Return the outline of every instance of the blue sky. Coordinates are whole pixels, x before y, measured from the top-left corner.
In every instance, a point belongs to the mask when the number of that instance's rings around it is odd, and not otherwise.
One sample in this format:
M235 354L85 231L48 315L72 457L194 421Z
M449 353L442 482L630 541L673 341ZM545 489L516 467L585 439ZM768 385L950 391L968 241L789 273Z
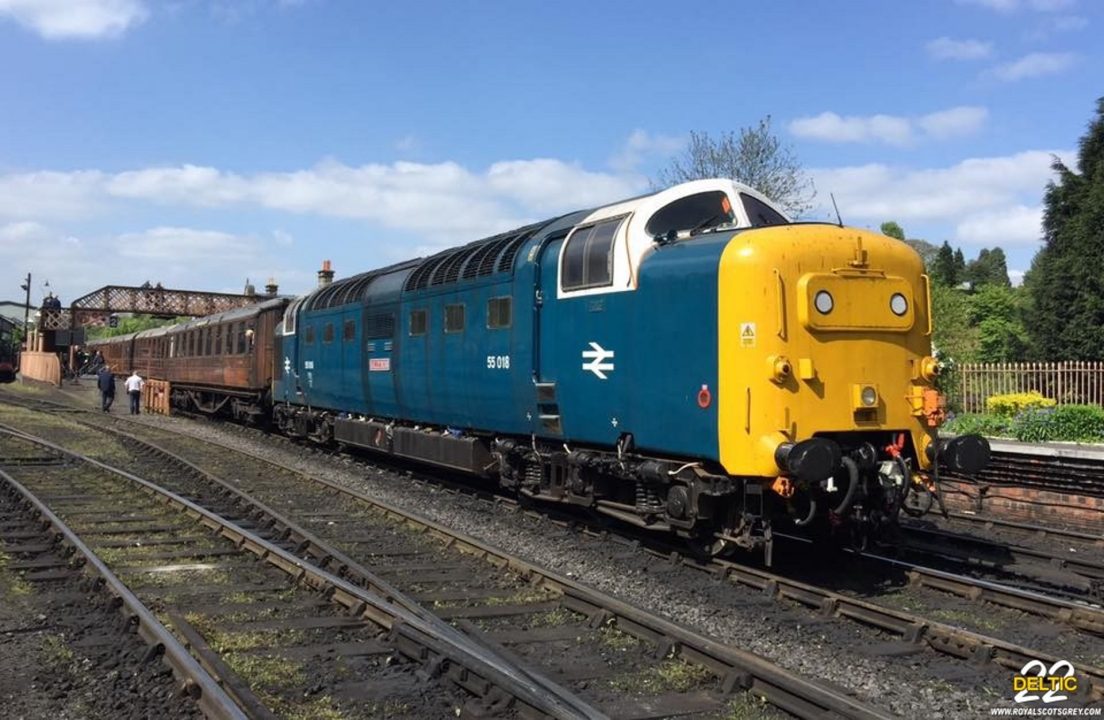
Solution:
M20 277L32 271L37 301L47 279L65 302L103 285L161 281L165 286L230 291L274 277L285 293L309 290L322 259L332 259L340 277L537 219L639 193L695 129L718 133L754 124L766 114L809 171L818 189L816 218L824 218L834 192L846 223L872 227L895 218L911 236L961 245L969 257L983 247L1003 246L1012 270L1025 271L1039 243L1040 204L1052 153L1071 161L1104 79L1104 4L1095 0L967 0L720 3L471 1L392 3L316 0L0 0L0 226L0 299L18 298Z

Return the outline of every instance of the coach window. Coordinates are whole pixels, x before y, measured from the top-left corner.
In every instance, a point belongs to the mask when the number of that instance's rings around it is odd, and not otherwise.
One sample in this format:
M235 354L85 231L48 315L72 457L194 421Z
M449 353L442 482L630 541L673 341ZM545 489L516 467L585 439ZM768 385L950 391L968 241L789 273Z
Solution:
M495 329L510 328L512 321L512 298L508 296L505 297L493 298L488 301L487 322L488 329Z
M410 319L409 336L420 336L425 335L427 331L428 317L427 310L423 309L411 310Z
M315 339L315 333L313 325L309 325L305 327L304 334L304 344L313 344Z
M465 325L465 304L451 304L445 306L445 314L444 333L459 333L464 331Z
M578 228L569 236L563 256L561 271L562 286L564 290L577 290L607 286L612 283L612 261L615 236L624 216L600 222L594 225Z
M204 355L209 356L213 355L214 341L214 328L209 327L204 329L205 340L204 347Z
M246 331L244 322L238 324L236 338L237 354L243 355L247 353Z
M214 355L221 355L223 348L223 337L225 326L219 325L214 328L215 339L214 342Z
M788 222L782 215L766 204L756 198L742 193L741 198L750 221L752 227L760 227L789 224Z
M681 198L663 207L652 215L644 229L647 234L656 238L667 236L671 232L703 230L732 222L736 219L731 203L726 193L722 191L711 191L696 194Z
M354 320L349 319L344 321L343 326L343 341L347 342L355 340L356 334L356 324Z

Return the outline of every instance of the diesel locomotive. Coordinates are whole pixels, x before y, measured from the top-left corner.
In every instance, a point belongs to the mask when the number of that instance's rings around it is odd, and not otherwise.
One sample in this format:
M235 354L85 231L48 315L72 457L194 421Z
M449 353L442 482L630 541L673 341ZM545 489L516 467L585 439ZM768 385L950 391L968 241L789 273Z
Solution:
M533 499L573 504L644 527L680 535L706 552L770 547L772 526L795 525L865 539L894 524L901 510L931 507L941 466L970 475L988 464L988 445L977 435L938 440L944 404L935 386L939 366L931 351L932 316L929 282L918 254L904 243L874 232L832 224L792 222L762 194L731 180L709 179L541 222L418 259L324 284L306 296L107 341L119 372L133 367L170 383L174 405L253 419L264 418L290 436L363 448L492 478L508 490Z

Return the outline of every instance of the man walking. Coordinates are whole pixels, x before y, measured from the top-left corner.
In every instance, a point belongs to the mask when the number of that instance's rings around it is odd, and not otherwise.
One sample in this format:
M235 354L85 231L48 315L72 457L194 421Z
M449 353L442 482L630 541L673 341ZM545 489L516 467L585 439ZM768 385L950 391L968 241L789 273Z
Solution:
M115 396L115 380L109 366L105 364L99 369L97 376L97 385L101 395L101 408L103 412L109 412Z
M135 369L125 382L125 387L130 399L130 414L135 415L139 414L141 391L144 385L144 381Z

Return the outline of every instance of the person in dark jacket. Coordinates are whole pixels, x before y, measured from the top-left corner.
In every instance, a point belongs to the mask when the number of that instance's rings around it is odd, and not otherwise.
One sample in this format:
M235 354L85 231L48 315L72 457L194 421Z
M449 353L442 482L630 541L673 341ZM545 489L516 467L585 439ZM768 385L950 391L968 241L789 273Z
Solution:
M115 380L109 366L105 364L98 372L97 380L97 384L101 394L101 403L103 412L109 412L115 396Z

